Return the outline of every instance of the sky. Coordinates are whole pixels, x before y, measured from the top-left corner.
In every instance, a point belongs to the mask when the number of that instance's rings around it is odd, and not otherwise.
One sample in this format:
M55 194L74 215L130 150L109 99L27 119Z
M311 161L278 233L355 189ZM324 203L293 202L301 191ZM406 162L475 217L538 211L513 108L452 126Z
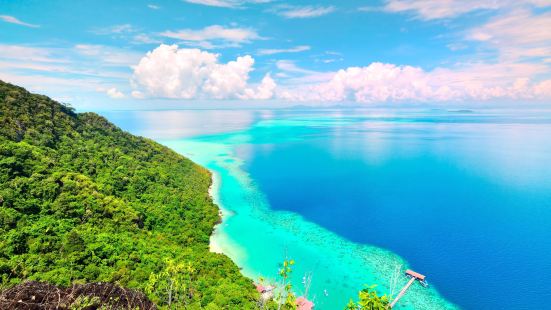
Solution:
M551 104L551 0L402 0L354 1L226 0L120 1L0 0L0 79L52 97L82 110L192 106L205 107L233 105L266 106L343 104L352 106L445 105L457 104L518 106Z

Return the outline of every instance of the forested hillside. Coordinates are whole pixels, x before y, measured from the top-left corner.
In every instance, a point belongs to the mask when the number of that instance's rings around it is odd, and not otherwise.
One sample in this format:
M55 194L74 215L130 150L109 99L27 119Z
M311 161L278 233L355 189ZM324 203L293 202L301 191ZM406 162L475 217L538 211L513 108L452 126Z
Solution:
M219 217L217 208L207 194L211 179L208 171L167 148L147 139L128 134L94 113L77 114L71 109L44 96L32 94L21 88L0 81L0 274L2 287L6 288L25 280L45 281L66 287L74 283L97 282L113 282L143 291L157 304L177 303L193 309L201 307L207 309L253 309L258 296L251 282L240 274L238 269L226 256L209 252L208 247L209 237Z

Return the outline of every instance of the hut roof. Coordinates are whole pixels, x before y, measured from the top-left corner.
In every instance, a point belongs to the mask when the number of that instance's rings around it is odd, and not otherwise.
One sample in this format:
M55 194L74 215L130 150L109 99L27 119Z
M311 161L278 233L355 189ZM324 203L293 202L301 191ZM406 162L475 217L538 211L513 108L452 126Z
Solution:
M298 310L312 310L314 306L314 303L308 300L304 297L301 296L296 299L297 309Z
M406 269L406 274L407 274L422 281L426 280L425 279L425 276L412 270L408 269L407 271Z
M259 293L263 293L265 290L264 286L260 284L258 284L256 285L256 289Z

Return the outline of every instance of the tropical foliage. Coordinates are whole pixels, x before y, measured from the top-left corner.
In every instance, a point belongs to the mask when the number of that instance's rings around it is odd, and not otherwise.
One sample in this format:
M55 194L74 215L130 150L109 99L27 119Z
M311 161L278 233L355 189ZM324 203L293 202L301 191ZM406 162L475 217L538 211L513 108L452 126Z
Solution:
M259 303L259 296L251 281L242 276L237 267L226 256L209 252L208 243L215 223L220 220L218 210L207 193L211 179L208 171L158 143L128 134L94 113L76 114L73 109L43 96L29 93L22 88L0 81L0 289L11 287L25 280L40 281L67 287L90 282L110 282L145 292L152 301L162 308L211 309L296 309L297 305L290 281L294 260L285 260L279 272L282 282L274 299L266 303ZM346 309L387 309L387 296L379 297L371 287L360 292L358 303L351 301ZM94 300L77 299L84 307Z
M358 302L351 300L346 307L345 310L384 310L389 309L390 303L389 297L387 295L379 296L375 289L376 285L372 285L361 290L358 294Z
M68 286L74 283L95 282L114 282L124 286L146 291L151 299L159 305L185 304L189 309L246 309L255 308L258 296L251 281L243 277L237 268L226 256L209 252L208 243L214 225L219 219L218 211L208 194L210 176L208 171L167 148L147 139L128 134L94 113L77 114L70 107L56 102L44 96L32 94L21 88L0 81L0 284L5 287L14 285L26 279L49 282L58 285Z

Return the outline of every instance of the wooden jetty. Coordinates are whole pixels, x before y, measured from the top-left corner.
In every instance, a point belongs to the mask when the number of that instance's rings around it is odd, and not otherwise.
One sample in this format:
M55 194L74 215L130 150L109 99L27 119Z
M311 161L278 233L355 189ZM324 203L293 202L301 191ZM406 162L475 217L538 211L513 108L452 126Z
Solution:
M402 289L396 297L390 304L390 308L393 308L395 305L399 300L399 299L403 297L411 285L417 280L422 285L425 287L429 286L425 280L425 276L412 270L408 269L405 273L407 277L411 278L410 279L407 283Z

